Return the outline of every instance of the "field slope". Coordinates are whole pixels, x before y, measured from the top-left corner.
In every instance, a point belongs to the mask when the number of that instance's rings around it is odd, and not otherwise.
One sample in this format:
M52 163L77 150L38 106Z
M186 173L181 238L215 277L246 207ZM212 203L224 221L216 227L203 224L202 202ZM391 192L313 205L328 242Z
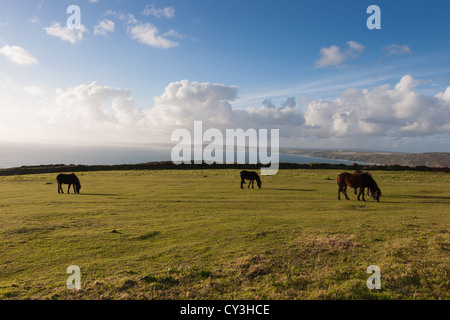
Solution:
M374 171L373 175L383 193L380 204L367 197L367 203L358 202L350 189L349 200L337 201L336 177L340 170L282 170L275 176L263 177L262 189L239 189L239 170L227 169L211 170L163 170L78 172L82 185L81 194L58 194L54 173L0 177L0 299L449 299L450 213L450 174L436 172L414 172ZM77 264L81 270L81 290L68 290L66 267ZM381 269L381 290L368 290L366 268L375 264Z

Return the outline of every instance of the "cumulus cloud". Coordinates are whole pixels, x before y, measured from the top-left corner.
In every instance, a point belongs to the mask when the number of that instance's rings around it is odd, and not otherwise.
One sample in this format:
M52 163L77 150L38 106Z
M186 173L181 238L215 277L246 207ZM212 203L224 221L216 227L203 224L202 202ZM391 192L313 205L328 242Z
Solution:
M355 41L351 41L347 42L348 47L347 54L348 55L355 55L362 52L364 50L364 46L361 44Z
M34 96L42 96L44 94L44 90L40 87L35 85L36 86L29 86L23 88L31 95Z
M115 26L114 22L110 20L106 19L101 21L100 20L99 24L94 27L94 34L96 35L100 35L104 36L109 32L114 32Z
M232 86L184 80L170 83L162 94L154 98L152 108L139 108L130 91L102 85L98 81L58 91L53 103L38 115L42 118L47 118L45 122L52 127L59 127L62 123L68 132L100 132L104 135L109 134L119 134L121 139L125 137L139 138L143 142L158 138L160 142L169 142L172 131L178 128L192 128L194 121L202 121L204 128L217 128L221 130L243 128L266 129L283 127L286 134L292 134L291 129L302 125L304 120L300 111L295 108L295 99L289 99L280 107L264 104L258 107L251 107L241 110L233 109L232 102L236 98L238 87Z
M37 116L40 120L34 123L45 124L45 130L64 131L64 139L71 135L79 139L89 139L93 136L97 139L143 142L170 142L170 135L176 128L185 128L191 131L194 121L202 121L204 130L208 128L227 129L278 129L282 140L300 141L307 139L314 142L316 146L324 146L331 141L340 141L344 146L347 141L358 141L362 147L366 147L366 141L386 141L404 138L424 138L436 135L450 134L450 87L434 96L430 96L419 93L417 88L422 82L409 75L405 75L394 85L385 84L371 89L348 88L338 98L329 100L313 99L306 103L293 97L288 97L278 105L268 98L257 105L241 109L233 108L233 101L237 98L238 88L234 86L185 80L169 83L161 95L154 98L152 105L138 106L130 90L103 85L96 81L57 91L53 99L46 98L42 103L43 107ZM42 94L38 88L28 87L29 93Z
M235 121L231 103L236 97L237 91L237 87L218 84L191 82L187 80L181 80L183 81L173 82L168 85L162 95L154 98L154 105L149 116L159 124L167 125L171 127L176 126L190 126L196 120L201 120L207 125L217 126L230 125Z
M166 49L178 46L179 43L168 38L174 36L174 34L167 34L164 36L159 34L159 30L155 26L150 23L139 23L139 24L129 27L128 31L132 38L138 41L138 42L158 48Z
M135 17L134 15L130 13L126 14L118 12L112 10L108 10L106 13L106 15L115 17L120 20L125 21L126 21L126 24L136 24L139 22Z
M160 18L164 17L168 19L172 19L175 15L175 11L174 7L156 8L154 3L151 4L146 6L143 12L144 15L149 16L154 16L158 18Z
M379 86L370 91L358 89L347 89L339 99L327 101L317 99L310 102L305 113L305 127L312 133L322 138L336 137L355 137L367 135L387 136L396 137L440 134L449 132L450 116L450 104L445 92L434 97L424 96L414 90L419 82L410 75L404 75L393 89L388 85Z
M405 45L391 44L382 48L382 50L386 56L399 55L410 55L412 52L409 46Z
M140 21L131 13L126 14L110 10L105 13L109 16L113 16L121 20L126 22L127 28L127 32L131 37L132 39L136 40L140 43L156 48L165 49L176 47L180 45L180 40L185 39L185 35L175 30L171 29L165 32L159 30L153 23ZM146 16L153 16L159 18L173 19L175 15L175 9L172 7L156 8L154 3L146 6L142 13Z
M83 24L79 29L75 28L62 27L60 23L56 22L54 22L48 27L44 28L47 34L55 37L59 38L64 41L67 41L73 44L82 40L83 40L83 34L87 32L89 32Z
M450 103L450 86L448 87L447 87L445 91L436 95L436 97L444 103Z
M321 58L315 62L315 66L318 68L333 66L338 66L342 64L344 60L357 57L364 49L363 45L355 41L348 41L347 44L347 49L343 50L339 47L335 45L328 47L321 48L320 51Z
M19 46L15 46L5 45L0 49L0 54L4 56L10 61L16 64L21 65L27 65L38 64L38 60L30 53L25 49Z
M58 92L52 107L43 112L49 116L51 122L64 122L68 124L78 125L82 127L95 128L110 127L121 127L126 124L131 125L136 125L142 117L140 109L136 108L134 99L129 90L111 87L107 86L103 86L95 81L89 84L84 84Z

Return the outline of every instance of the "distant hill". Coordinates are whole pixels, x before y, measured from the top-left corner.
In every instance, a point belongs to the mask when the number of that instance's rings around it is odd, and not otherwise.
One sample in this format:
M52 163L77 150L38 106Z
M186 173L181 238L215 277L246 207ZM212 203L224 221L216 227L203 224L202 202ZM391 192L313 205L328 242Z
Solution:
M397 165L414 167L416 166L439 167L450 167L450 153L439 152L423 153L404 153L382 152L353 151L339 150L335 150L331 151L325 150L297 149L286 149L280 148L280 153L289 154L293 154L309 156L331 159L336 159L359 162L384 165Z

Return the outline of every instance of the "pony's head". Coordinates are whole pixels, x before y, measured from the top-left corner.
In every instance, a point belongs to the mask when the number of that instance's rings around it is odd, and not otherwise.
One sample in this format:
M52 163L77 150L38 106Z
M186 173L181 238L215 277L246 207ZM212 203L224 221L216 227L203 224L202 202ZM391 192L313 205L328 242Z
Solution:
M256 178L257 184L260 189L262 184L262 183L260 178L257 174Z
M381 194L381 190L377 188L374 190L370 189L371 193L372 196L375 202L379 202L379 201Z
M380 197L381 195L381 191L378 186L377 184L370 174L367 174L367 177L369 177L369 183L368 185L370 194L373 198L375 202L379 202Z
M81 185L79 180L77 176L73 173L71 175L73 176L74 180L74 186L75 192L79 194L80 193Z

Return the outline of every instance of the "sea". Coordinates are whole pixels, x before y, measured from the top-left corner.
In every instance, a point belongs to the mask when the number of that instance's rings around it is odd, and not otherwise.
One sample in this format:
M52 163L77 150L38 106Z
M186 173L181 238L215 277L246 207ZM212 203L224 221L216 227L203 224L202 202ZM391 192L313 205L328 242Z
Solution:
M73 144L69 143L64 145L59 144L27 143L8 143L0 142L0 169L11 168L26 166L49 165L63 164L68 165L72 164L77 165L102 165L135 164L163 161L171 161L171 157L172 147L155 145L106 145L84 144ZM288 154L279 154L279 162L283 163L298 163L302 164L315 163L335 163L351 164L355 161L349 161ZM246 162L248 162L248 154L246 154ZM240 155L236 152L235 159Z

